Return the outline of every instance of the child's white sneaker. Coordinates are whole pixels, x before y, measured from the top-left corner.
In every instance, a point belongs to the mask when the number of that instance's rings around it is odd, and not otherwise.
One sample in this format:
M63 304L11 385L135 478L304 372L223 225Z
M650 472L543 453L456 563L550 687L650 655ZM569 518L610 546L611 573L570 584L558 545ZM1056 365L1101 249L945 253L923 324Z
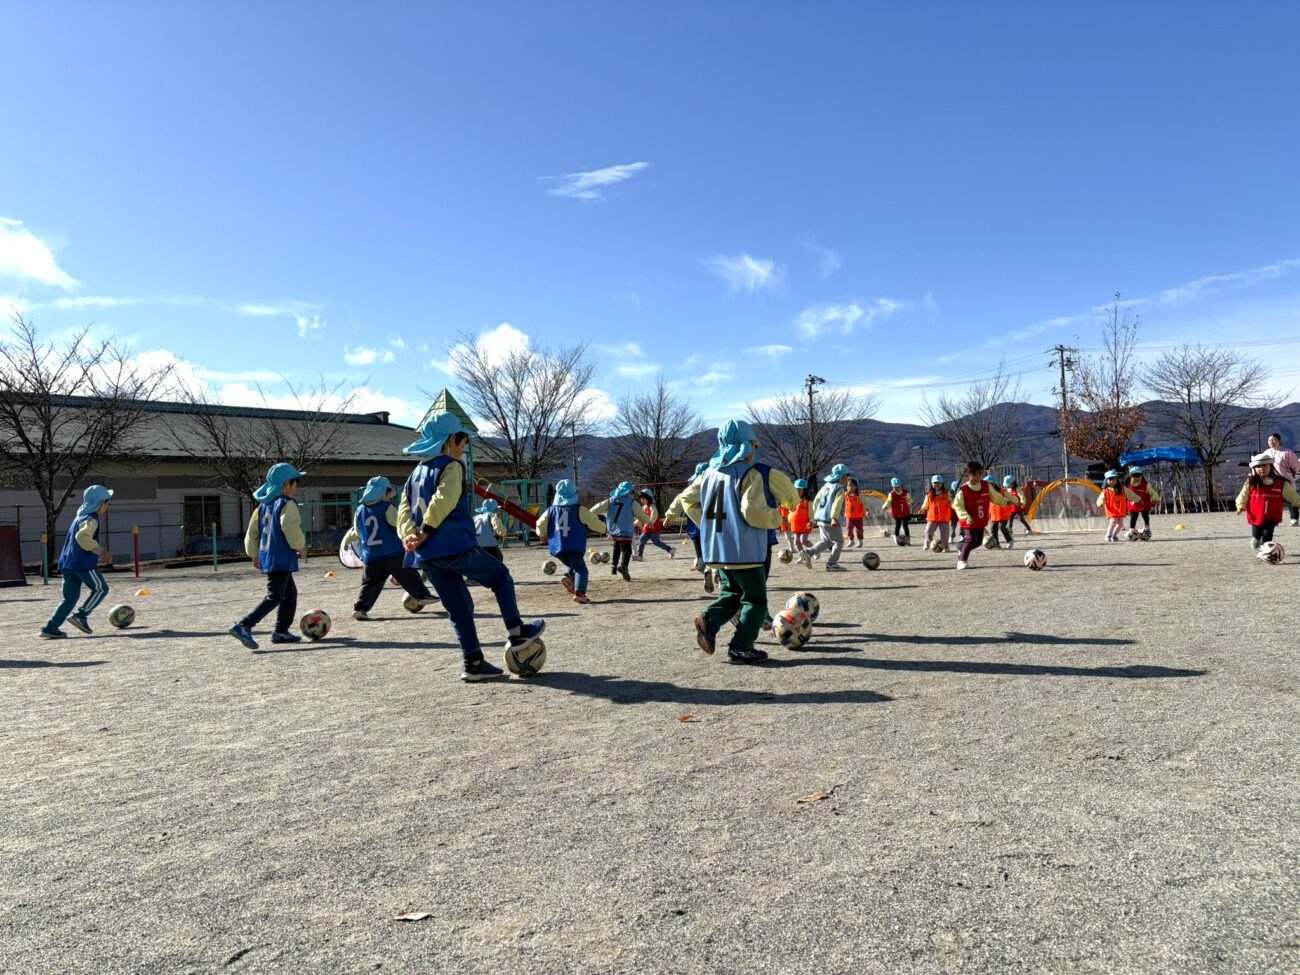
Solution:
M966 560L961 560L959 559L956 564L956 568L959 570L963 570L968 568L968 564Z
M354 620L359 621L369 621L370 618L367 612L363 610L355 610L352 615Z

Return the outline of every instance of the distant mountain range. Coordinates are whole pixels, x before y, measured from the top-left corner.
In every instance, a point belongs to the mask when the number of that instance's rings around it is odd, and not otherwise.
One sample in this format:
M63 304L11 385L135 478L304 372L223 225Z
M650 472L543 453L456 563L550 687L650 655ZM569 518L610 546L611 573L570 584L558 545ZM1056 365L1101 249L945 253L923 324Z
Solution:
M861 423L861 450L843 459L856 473L862 486L878 489L896 475L912 486L918 486L932 474L940 473L950 480L967 458L957 458L934 434L930 426L869 420ZM1021 403L1023 439L1006 464L1023 466L1031 475L1044 479L1054 479L1063 473L1062 442L1056 433L1059 412L1053 407ZM1237 479L1237 464L1256 451L1256 435L1264 447L1271 432L1280 432L1284 444L1295 449L1300 439L1300 403L1292 403L1267 412L1257 429L1253 424L1228 458L1220 478L1227 484ZM611 437L593 437L584 442L581 452L580 479L584 487L599 492L604 487L595 480L617 480L614 472L605 469L611 456ZM1149 423L1133 437L1132 448L1177 445L1172 438ZM702 461L712 455L716 447L716 429L708 429L694 436L698 448L692 454ZM1072 456L1069 467L1072 475L1083 475L1090 464ZM1160 408L1159 401L1143 404L1149 416ZM571 476L570 470L560 476Z

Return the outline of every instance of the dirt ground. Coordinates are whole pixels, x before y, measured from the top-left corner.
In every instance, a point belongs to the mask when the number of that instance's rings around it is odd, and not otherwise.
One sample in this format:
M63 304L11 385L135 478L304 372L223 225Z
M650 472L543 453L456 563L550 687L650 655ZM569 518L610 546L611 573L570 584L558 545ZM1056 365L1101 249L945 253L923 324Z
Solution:
M1157 518L1155 541L1106 546L1098 535L1037 537L1051 564L1039 574L1022 567L1023 550L976 553L969 572L953 571L953 559L869 538L885 564L869 573L851 551L844 575L777 565L771 580L774 603L800 588L817 593L823 609L811 645L797 653L773 645L770 667L733 667L694 648L692 620L706 598L686 559L652 551L628 584L593 566L592 606L571 603L536 549L507 551L524 612L548 619L546 672L536 680L463 686L448 623L402 610L398 590L386 591L369 624L349 617L359 574L315 558L300 572L300 611L321 606L334 616L334 631L319 643L245 651L223 631L260 597L261 580L249 566L150 572L143 585L117 573L109 601L135 605L137 624L117 633L98 612L96 634L45 644L35 636L55 602L55 587L0 590L4 719L0 763L0 969L19 973L402 972L514 973L679 972L1300 972L1300 761L1294 616L1300 560L1269 568L1253 561L1241 520L1208 515ZM476 591L485 643L503 639L489 596ZM1280 528L1279 540L1300 552L1300 530Z

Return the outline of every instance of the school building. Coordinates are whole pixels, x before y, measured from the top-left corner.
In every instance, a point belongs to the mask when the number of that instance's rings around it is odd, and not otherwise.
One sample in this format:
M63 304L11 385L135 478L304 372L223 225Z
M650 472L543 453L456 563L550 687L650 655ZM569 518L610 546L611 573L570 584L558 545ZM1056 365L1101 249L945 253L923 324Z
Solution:
M293 442L298 428L321 422L320 415L301 411L156 402L145 405L148 415L132 435L132 446L122 459L100 465L77 484L56 525L58 545L75 516L82 489L93 483L105 484L115 492L100 539L106 542L116 564L131 563L137 528L140 560L212 555L214 528L219 554L243 553L243 537L254 501L220 485L202 452L212 438L204 436L201 415L220 416L243 444ZM328 456L311 464L297 496L311 547L336 546L352 520L355 495L371 476L384 475L400 490L414 463L401 450L418 438L413 428L391 422L387 412L342 415ZM0 526L17 525L23 564L32 567L41 563L40 537L45 530L44 508L35 489L0 490ZM498 473L494 466L478 464L475 474L489 479Z

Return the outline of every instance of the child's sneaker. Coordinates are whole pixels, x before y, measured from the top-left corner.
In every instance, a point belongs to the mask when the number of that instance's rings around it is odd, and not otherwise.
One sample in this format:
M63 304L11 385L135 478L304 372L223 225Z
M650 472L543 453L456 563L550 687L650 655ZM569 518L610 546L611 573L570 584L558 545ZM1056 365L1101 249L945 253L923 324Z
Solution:
M464 662L460 678L461 682L478 682L499 679L505 677L505 671L489 663L480 656L476 660Z
M715 570L707 567L704 571L704 589L707 594L712 594L715 589Z
M797 557L801 565L806 568L811 569L812 565L812 559L810 553L805 549L801 549L798 554Z
M1253 551L1258 551L1261 546L1261 542L1259 539L1251 538L1251 545Z
M633 561L641 562L644 561L644 557L641 555L637 555L635 554L631 557Z
M67 634L60 630L54 629L42 628L38 634L40 639L50 640L67 639Z
M961 560L959 559L956 564L956 568L959 570L964 570L968 568L968 564L966 560Z
M619 573L619 569L616 567L612 567L610 571L612 576L617 576Z
M1008 539L1005 544L1006 549L1013 549L1015 544L1013 539Z
M762 630L767 631L772 630L773 622L773 616L769 613L765 614L765 618L761 626Z
M619 573L625 581L631 582L631 577L628 568L626 566L619 568Z
M441 602L440 598L434 595L418 598L419 605L423 608L434 607L439 607Z
M361 621L369 621L371 618L365 610L355 610L352 615L354 620Z
M674 549L670 548L668 551L668 553L670 560L674 560L676 556L676 553Z
M562 584L566 590L571 595L576 595L576 590L572 575L570 574L565 574L561 580Z
M694 623L697 635L697 644L702 651L710 655L714 654L716 647L715 642L719 627L708 616L702 615L695 619Z
M83 614L76 613L67 617L67 623L74 628L87 635L92 634L92 630L87 619Z
M837 563L833 564L827 564L825 567L825 571L830 572L843 572L848 570L845 567Z
M573 598L575 602L584 605L590 604L591 601L585 592L575 592Z
M291 633L281 633L277 632L272 634L271 641L272 644L294 644L302 642L302 638L295 634Z
M541 635L546 625L544 620L534 620L522 625L518 634L509 635L504 649L517 651L529 648Z
M748 648L732 647L727 650L728 662L734 664L754 664L759 663L767 659L768 655L765 651L755 648Z
M258 645L254 639L250 630L240 624L236 624L229 629L228 633L244 645L247 649L254 650L258 649Z

